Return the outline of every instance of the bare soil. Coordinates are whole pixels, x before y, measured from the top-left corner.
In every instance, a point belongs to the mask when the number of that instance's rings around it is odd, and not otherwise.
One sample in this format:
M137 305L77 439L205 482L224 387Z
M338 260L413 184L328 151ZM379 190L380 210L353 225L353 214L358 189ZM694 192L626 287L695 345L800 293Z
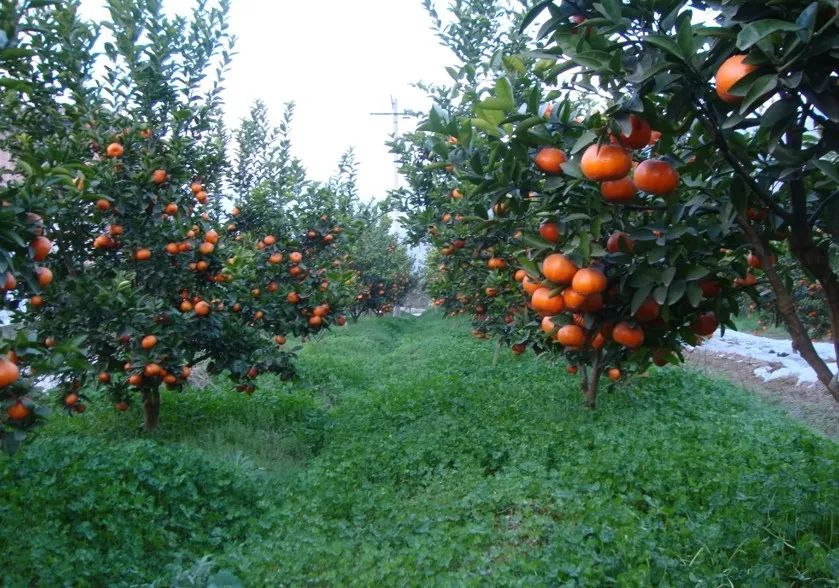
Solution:
M790 415L826 437L839 441L839 403L819 385L799 385L794 378L781 378L767 382L753 373L755 369L767 365L774 370L781 365L768 363L737 355L722 354L698 348L685 354L687 364L710 377L727 379L735 386L757 394L766 400L781 407Z

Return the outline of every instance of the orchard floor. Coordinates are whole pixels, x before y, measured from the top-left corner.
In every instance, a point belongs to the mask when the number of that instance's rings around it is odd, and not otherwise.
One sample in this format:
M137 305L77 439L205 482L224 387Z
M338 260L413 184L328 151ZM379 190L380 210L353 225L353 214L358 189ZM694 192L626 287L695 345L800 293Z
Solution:
M150 438L137 433L138 411L121 414L101 404L74 418L56 416L16 458L0 458L0 583L5 586L226 586L333 585L708 586L836 586L839 570L839 445L810 431L759 397L696 373L668 367L606 393L595 413L582 408L576 381L548 362L504 351L493 367L493 344L471 339L467 325L427 317L365 320L306 346L301 355L301 381L293 384L266 379L252 398L235 394L226 383L165 397L161 430Z

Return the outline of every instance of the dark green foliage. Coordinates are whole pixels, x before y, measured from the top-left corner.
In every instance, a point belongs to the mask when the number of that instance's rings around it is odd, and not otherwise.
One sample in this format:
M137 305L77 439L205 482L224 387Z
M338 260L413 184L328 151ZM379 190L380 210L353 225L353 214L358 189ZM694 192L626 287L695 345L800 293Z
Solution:
M160 429L166 445L129 439L133 435L111 421L135 417L90 411L78 419L55 418L33 445L0 464L0 544L6 545L5 576L12 585L25 584L36 559L45 584L86 582L74 579L84 570L90 583L128 584L155 580L167 586L174 573L163 564L191 564L208 554L217 568L230 570L246 585L420 585L719 586L831 586L839 573L839 449L746 393L679 369L657 370L603 395L602 409L592 413L579 406L579 382L547 362L503 350L493 367L493 344L469 339L463 324L431 318L367 320L303 349L300 364L304 384L265 383L252 398L208 390L169 396ZM103 533L89 538L76 529L94 512L93 530L113 529L105 545ZM46 546L73 554L60 559L44 557ZM123 436L109 445L84 434L114 439L112 428ZM54 521L64 521L66 532L57 532Z

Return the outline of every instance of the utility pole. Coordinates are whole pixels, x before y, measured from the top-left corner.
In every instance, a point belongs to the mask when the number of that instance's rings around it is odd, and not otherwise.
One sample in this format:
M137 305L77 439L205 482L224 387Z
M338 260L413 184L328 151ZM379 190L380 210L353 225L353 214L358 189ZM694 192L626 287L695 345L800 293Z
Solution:
M400 112L399 110L397 97L391 96L391 112L370 112L371 116L392 116L392 128L393 138L398 137L399 133L399 118L409 118L414 114L406 111ZM395 190L399 188L399 171L398 166L394 161L394 168L393 189Z

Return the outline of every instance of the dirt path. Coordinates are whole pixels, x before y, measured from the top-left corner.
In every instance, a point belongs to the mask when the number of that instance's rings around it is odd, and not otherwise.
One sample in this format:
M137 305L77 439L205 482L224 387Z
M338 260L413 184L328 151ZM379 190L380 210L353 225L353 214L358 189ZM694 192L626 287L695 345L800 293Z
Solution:
M711 377L728 379L734 386L740 386L763 397L772 403L781 406L794 418L803 422L815 430L832 439L839 441L839 404L819 385L800 383L795 375L766 381L755 374L755 370L776 370L782 367L781 362L769 362L731 353L722 353L716 350L704 349L700 347L686 353L687 364Z

